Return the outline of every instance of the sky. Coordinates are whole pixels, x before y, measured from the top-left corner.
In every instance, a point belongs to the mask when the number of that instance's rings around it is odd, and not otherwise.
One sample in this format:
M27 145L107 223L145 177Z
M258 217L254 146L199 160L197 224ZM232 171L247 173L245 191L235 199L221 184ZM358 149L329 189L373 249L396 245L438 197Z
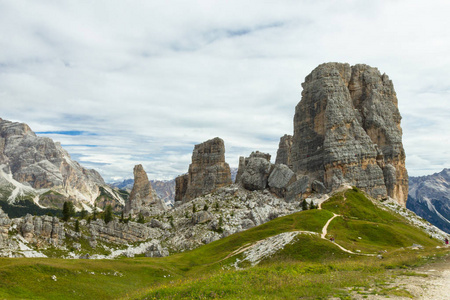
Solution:
M60 142L73 158L86 167L96 169L108 182L131 178L134 165L142 164L150 179L171 179L187 171L194 146L217 136L225 141L227 163L237 168L239 156L247 156L255 150L271 153L274 162L280 136L292 133L295 107L301 99L301 84L309 73L322 62L365 63L388 75L394 84L402 117L403 142L406 153L406 165L410 176L428 175L450 166L450 1L342 1L289 0L267 1L205 1L128 1L104 0L88 1L42 0L38 1L0 0L0 118L27 123L39 136L46 136Z

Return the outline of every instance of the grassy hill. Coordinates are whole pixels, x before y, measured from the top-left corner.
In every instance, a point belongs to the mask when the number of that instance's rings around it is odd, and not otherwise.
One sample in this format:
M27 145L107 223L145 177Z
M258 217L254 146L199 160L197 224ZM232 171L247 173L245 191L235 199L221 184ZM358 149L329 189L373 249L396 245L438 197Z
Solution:
M321 210L309 210L278 218L262 225L233 235L193 250L162 258L127 258L108 260L16 259L0 258L0 298L67 299L212 299L216 298L233 299L257 299L326 298L336 296L345 299L349 297L349 288L358 289L360 293L369 293L368 288L372 287L371 292L402 295L407 291L385 289L383 283L396 274L415 274L406 269L425 263L446 254L448 250L436 247L443 243L431 238L424 232L408 224L407 220L375 205L359 191L351 189L334 196L324 203ZM246 254L231 255L243 247L248 247L266 238L285 232L306 231L319 234L298 234L292 242L273 255L264 259L257 266L238 269L232 266ZM323 227L334 214L340 214L329 224L328 233L336 238L336 243L320 237ZM343 246L356 254L344 252L336 244ZM410 248L414 244L420 244L422 248ZM381 254L383 258L363 254Z

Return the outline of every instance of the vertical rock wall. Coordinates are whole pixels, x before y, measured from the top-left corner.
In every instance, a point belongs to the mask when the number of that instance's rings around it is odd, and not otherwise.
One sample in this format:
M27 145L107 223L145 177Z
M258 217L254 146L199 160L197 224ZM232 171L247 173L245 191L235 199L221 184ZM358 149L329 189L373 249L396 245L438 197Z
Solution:
M201 144L195 145L192 157L192 163L190 164L187 176L187 181L186 189L184 189L184 184L186 183L186 179L178 177L176 180L176 195L177 203L184 203L204 194L209 193L218 188L231 184L231 174L229 165L225 161L225 150L224 141L217 137Z
M294 119L294 130L291 160L293 170L298 174L308 175L311 180L320 180L330 191L344 184L356 185L375 197L391 196L404 206L407 201L408 179L405 167L405 154L401 139L402 133L400 125L401 118L397 105L397 100L393 85L386 74L381 75L377 69L364 65L351 66L347 64L335 63L327 63L319 66L308 75L303 84L302 99L296 108Z

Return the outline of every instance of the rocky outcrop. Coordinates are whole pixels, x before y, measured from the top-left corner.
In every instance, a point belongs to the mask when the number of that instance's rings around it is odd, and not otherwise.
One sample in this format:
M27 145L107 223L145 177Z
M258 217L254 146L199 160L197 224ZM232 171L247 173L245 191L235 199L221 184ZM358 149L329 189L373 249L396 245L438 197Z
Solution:
M392 82L386 74L381 75L377 69L364 65L351 66L347 64L335 63L327 63L319 66L308 75L303 84L302 99L296 108L294 120L294 132L291 153L291 160L293 171L301 175L309 175L309 184L316 180L321 183L329 190L333 190L344 184L350 184L361 188L373 196L378 198L390 196L405 206L408 187L408 179L405 167L405 154L402 144L401 118L397 105L397 100Z
M283 164L272 164L270 161L271 155L257 151L251 153L248 158L240 157L239 168L236 183L250 191L268 189L273 193L280 197L285 197L287 201L293 201L299 193L302 197L309 186L304 184L302 179L301 187L297 187L298 176L287 166ZM305 176L299 176L299 178L303 178Z
M112 221L107 224L102 220L101 219L92 221L89 225L89 229L91 236L91 238L95 240L99 239L106 242L121 245L129 243L141 242L145 241L149 239L155 239L161 237L161 231L147 226L143 224L132 222L125 223L121 223L117 220Z
M11 221L8 216L8 215L4 213L2 209L0 207L0 249L4 248L8 243L9 235L8 236L9 229L11 225Z
M141 214L145 216L152 215L162 212L166 211L168 209L163 200L161 200L153 189L149 181L146 173L141 164L135 166L133 171L134 175L134 184L128 200L125 205L124 214L129 215L135 216Z
M176 203L185 203L201 195L212 192L218 188L231 184L231 178L230 167L225 161L225 148L223 140L217 137L201 144L195 145L192 157L192 163L190 164L187 176L187 184L185 178L178 177L176 180Z
M279 147L277 152L277 156L275 162L275 164L283 164L291 168L292 168L291 159L291 152L293 141L293 137L287 134L280 138Z
M17 196L23 197L28 195L32 198L39 194L40 205L50 205L54 208L62 208L63 203L68 200L74 201L79 206L83 203L93 206L96 199L100 194L99 187L106 185L98 172L86 169L71 159L68 153L62 148L60 143L53 142L50 138L37 136L28 125L0 119L0 186L5 193L1 193L3 199L13 203ZM115 201L123 205L123 199L115 194ZM53 194L45 194L49 189L57 193L58 197Z
M65 236L64 226L57 217L45 216L32 216L28 213L23 219L20 225L20 231L22 236L29 242L39 245L43 241L49 244L56 245L61 245Z
M406 207L439 228L448 233L450 233L450 169L445 169L440 172L432 175L419 177L409 177L409 193Z
M270 173L272 169L272 165L270 162L271 154L262 153L257 151L251 153L250 156L244 159L240 158L239 170L238 171L237 183L242 185L246 189L251 191L256 190L263 190L268 187L268 180Z

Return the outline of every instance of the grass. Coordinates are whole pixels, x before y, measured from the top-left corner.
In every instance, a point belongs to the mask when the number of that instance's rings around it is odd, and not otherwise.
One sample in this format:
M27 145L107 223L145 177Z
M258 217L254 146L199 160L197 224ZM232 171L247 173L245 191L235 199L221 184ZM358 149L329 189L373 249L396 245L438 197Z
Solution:
M374 283L376 292L409 297L407 290L386 288L385 283L394 274L416 274L412 268L447 254L446 249L436 249L437 242L418 229L411 226L401 217L380 209L357 190L350 190L333 197L322 205L323 210L309 210L278 218L262 225L227 237L196 249L162 258L124 258L113 260L94 260L32 259L16 259L0 258L0 298L67 299L213 299L217 298L230 299L326 299L332 297L351 299L350 287L365 290L373 289ZM349 249L372 253L387 249L382 258L346 254L334 244L315 235L300 234L282 250L261 262L258 266L237 270L230 266L242 255L226 257L241 247L284 232L297 231L311 231L320 233L325 223L333 216L333 212L343 215L330 222L329 233L336 237L336 241ZM423 245L423 250L408 249L414 243ZM53 274L57 281L52 280Z

